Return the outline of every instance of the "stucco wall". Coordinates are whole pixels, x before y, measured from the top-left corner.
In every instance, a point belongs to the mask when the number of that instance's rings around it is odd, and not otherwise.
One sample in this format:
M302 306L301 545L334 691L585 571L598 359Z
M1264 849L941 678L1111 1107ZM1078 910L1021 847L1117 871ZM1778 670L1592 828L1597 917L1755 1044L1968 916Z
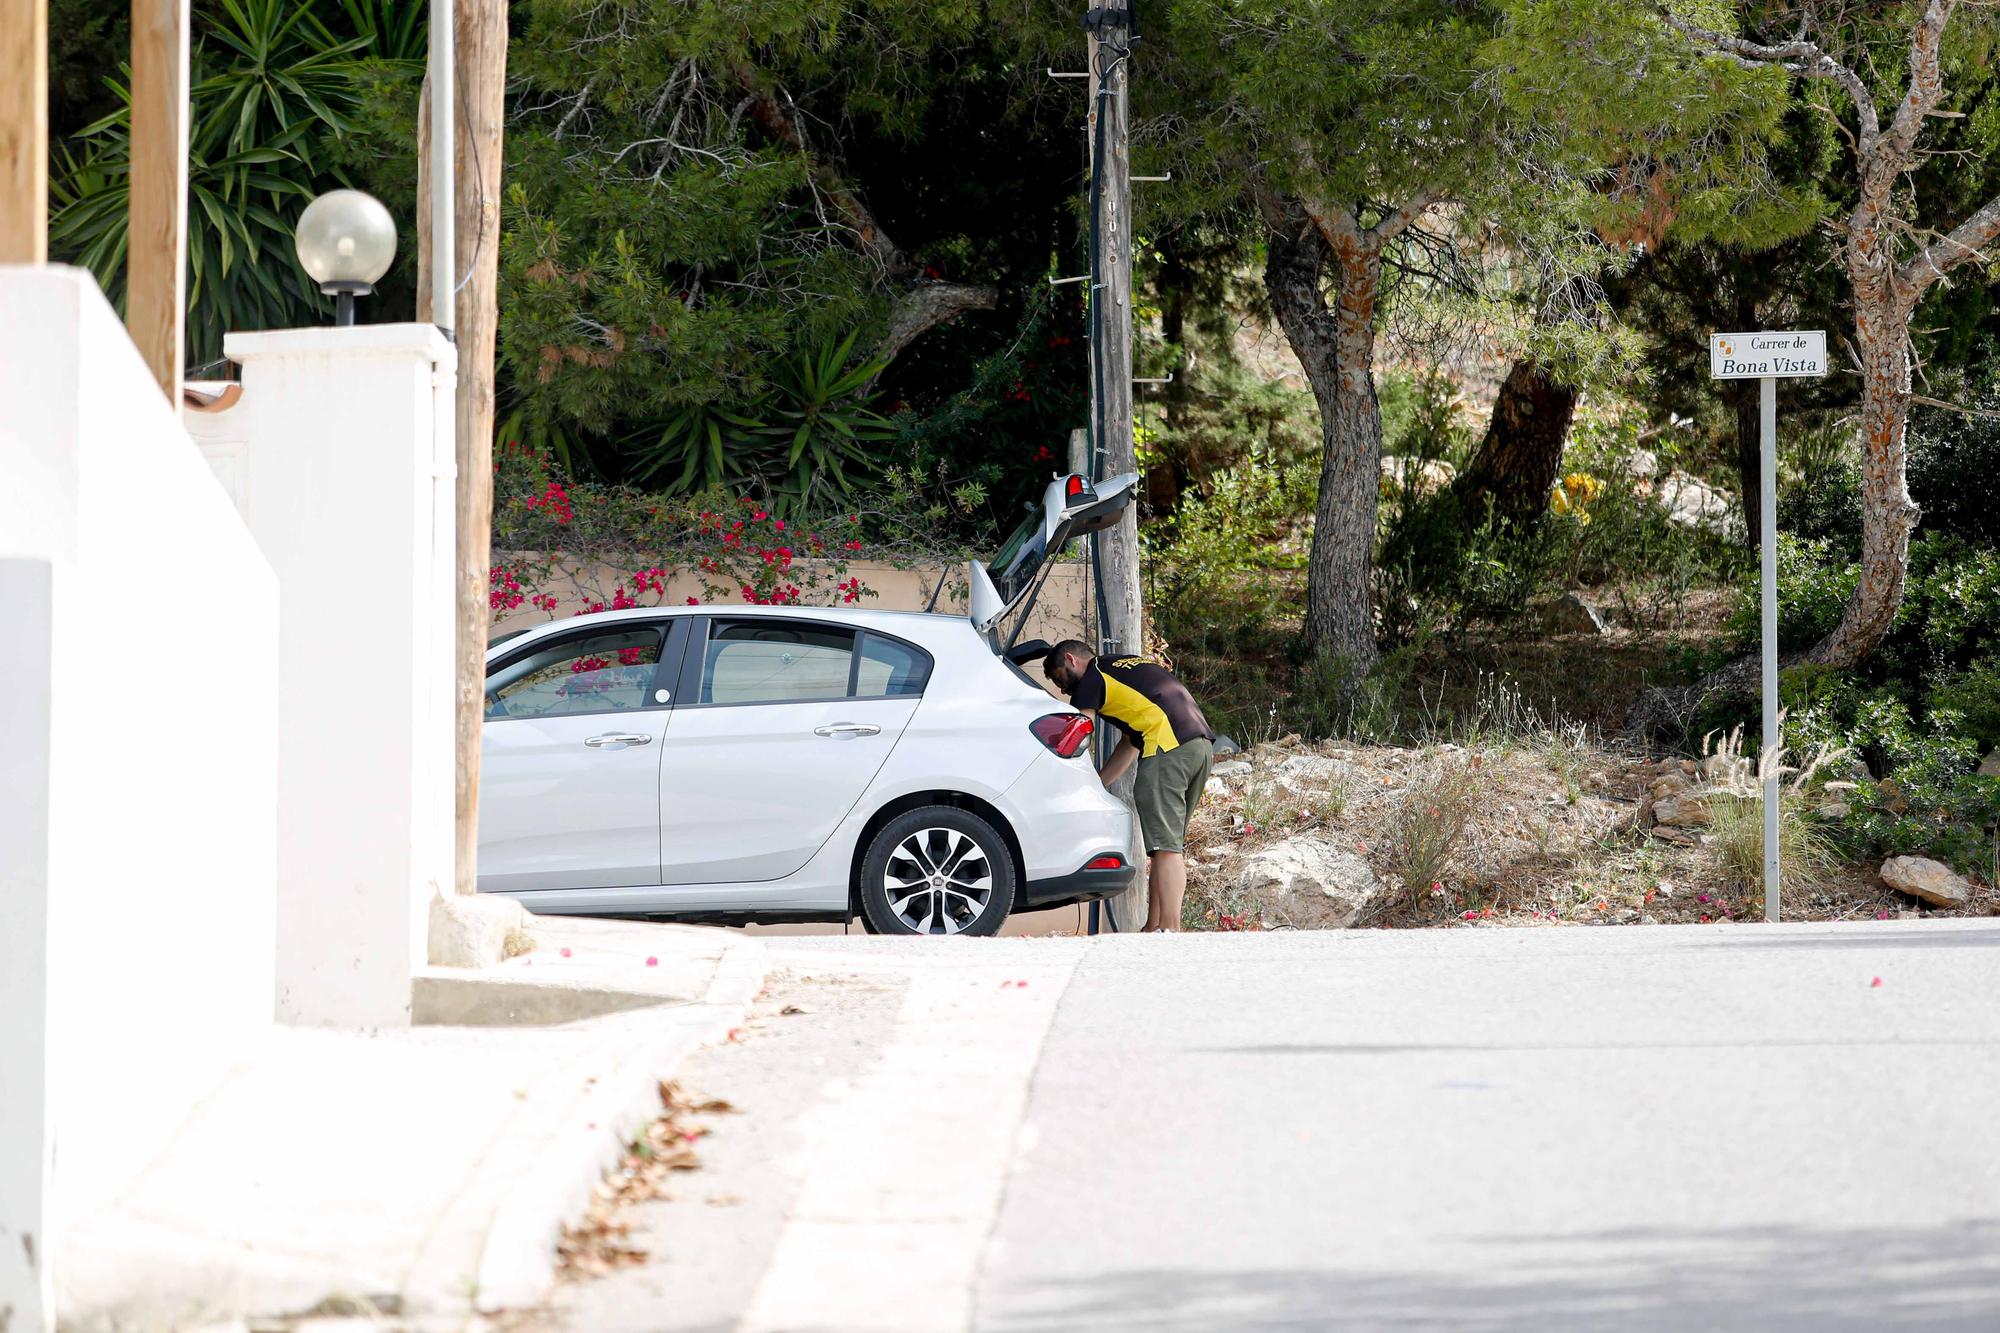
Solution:
M452 885L453 825L453 348L429 325L374 325L229 334L224 349L243 369L241 397L223 411L190 414L192 432L277 575L282 595L277 930L277 1017L288 1023L364 1028L408 1024L412 970L425 962L430 901Z
M25 933L2 946L10 999L41 902L43 1022L7 1003L0 1015L0 1073L11 1108L0 1146L0 1225L17 1225L11 1184L33 1173L23 1154L54 1153L37 1252L60 1285L63 1228L109 1203L171 1136L186 1113L269 1025L273 1006L274 779L276 770L276 587L267 565L91 278L75 269L0 268L0 560L10 561L7 595L7 789L42 787L44 806L9 804L0 859L0 934ZM41 1069L46 1143L16 1139L17 1101L36 1094L15 1072ZM5 1289L18 1275L0 1262L0 1307L17 1302L14 1331L36 1327L34 1296ZM24 1248L12 1235L0 1247L9 1260Z

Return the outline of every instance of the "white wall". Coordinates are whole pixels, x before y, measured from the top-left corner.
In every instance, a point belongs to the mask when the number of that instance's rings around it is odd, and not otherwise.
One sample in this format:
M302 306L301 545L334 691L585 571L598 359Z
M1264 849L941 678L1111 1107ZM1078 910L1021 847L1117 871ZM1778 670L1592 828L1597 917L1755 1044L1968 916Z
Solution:
M300 1024L375 1027L408 1023L412 971L425 962L430 900L452 886L453 754L453 347L430 325L375 325L229 335L225 353L243 367L241 399L223 411L189 413L188 424L276 573L282 594L277 949L279 1019Z
M0 560L5 560L5 729L7 812L0 817L1 924L28 932L4 947L7 1022L0 1029L0 1071L10 1108L0 1126L0 1185L34 1173L33 1155L53 1156L42 1253L61 1282L60 1237L66 1223L107 1205L172 1135L185 1114L269 1025L273 1003L276 728L276 587L269 568L89 275L73 269L0 268ZM37 1035L13 1008L18 952L31 948L37 896L44 905L42 1052L25 1048ZM45 1069L46 1143L22 1139L13 1071ZM45 633L35 633L37 568L46 569ZM45 754L14 739L33 735L46 727ZM13 796L39 785L44 809ZM0 1264L0 1309L15 1299ZM17 1312L14 1333L37 1324Z

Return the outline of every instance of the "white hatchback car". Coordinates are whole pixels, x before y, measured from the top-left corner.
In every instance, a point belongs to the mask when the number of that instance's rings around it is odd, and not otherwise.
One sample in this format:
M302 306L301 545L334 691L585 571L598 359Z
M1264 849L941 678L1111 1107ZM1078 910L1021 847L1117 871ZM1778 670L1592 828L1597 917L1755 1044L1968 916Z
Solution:
M1066 709L1005 653L997 622L1032 599L1045 563L1073 536L1114 523L1137 478L1118 477L1096 492L1075 477L1059 480L989 569L973 562L971 616L802 607L696 607L625 610L552 622L498 642L488 651L480 816L479 889L516 897L533 911L738 922L843 921L857 914L878 933L989 934L1016 908L1055 906L1114 894L1130 884L1131 812L1099 783L1090 759L1091 719Z

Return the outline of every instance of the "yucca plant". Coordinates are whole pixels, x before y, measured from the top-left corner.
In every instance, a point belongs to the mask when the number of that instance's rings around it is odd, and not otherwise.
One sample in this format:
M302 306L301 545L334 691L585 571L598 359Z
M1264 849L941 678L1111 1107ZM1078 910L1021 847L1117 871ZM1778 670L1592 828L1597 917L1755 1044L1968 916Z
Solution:
M764 392L745 404L696 404L632 432L623 443L634 459L630 475L635 484L664 479L663 488L671 493L758 486L784 513L809 507L818 495L850 493L856 483L882 471L873 447L894 438L894 424L874 409L870 386L887 362L854 357L857 335L851 332L842 339L794 353L778 363Z
M213 0L196 8L190 96L187 342L191 365L218 357L227 330L308 324L320 320L323 300L295 260L292 237L298 214L311 196L346 182L323 162L322 143L348 131L358 61L364 56L419 68L425 39L424 6L412 0ZM107 81L122 105L58 150L51 182L51 250L59 257L89 268L116 306L124 306L130 158L129 70Z

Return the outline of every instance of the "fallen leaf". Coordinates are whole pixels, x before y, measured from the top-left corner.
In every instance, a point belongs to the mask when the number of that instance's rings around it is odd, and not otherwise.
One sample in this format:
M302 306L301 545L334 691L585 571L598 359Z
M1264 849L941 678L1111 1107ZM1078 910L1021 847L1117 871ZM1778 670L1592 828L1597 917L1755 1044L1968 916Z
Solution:
M808 1014L812 1012L809 1008L796 1004L787 1004L780 1011L781 1016L791 1016Z
M733 1194L716 1194L708 1197L706 1201L710 1206L725 1207L739 1205L742 1201L741 1197Z

